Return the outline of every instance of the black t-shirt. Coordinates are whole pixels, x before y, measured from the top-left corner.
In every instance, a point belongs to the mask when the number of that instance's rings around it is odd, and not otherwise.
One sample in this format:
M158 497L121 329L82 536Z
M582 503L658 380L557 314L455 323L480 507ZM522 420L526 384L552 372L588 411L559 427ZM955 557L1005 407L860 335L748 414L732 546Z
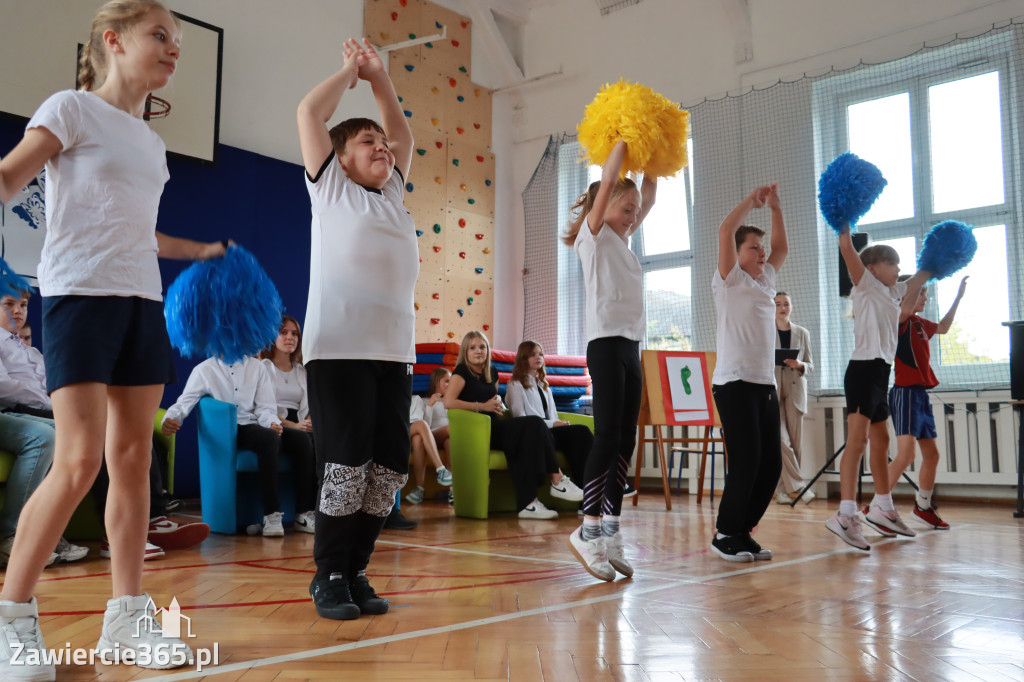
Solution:
M498 380L498 372L492 365L491 370L492 379L490 383L484 381L481 376L473 372L465 364L460 364L455 367L453 374L464 379L465 386L457 397L458 400L470 402L486 402L498 394L495 385Z
M787 349L791 348L791 340L792 330L783 330L779 329L778 332L780 340L781 348Z

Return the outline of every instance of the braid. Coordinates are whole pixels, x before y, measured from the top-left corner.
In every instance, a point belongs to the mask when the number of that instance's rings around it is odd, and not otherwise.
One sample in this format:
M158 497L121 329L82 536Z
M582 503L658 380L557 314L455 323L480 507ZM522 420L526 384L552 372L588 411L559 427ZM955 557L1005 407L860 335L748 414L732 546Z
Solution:
M96 83L96 79L97 73L93 61L91 40L83 46L79 60L77 78L77 84L79 89L89 91L93 90Z

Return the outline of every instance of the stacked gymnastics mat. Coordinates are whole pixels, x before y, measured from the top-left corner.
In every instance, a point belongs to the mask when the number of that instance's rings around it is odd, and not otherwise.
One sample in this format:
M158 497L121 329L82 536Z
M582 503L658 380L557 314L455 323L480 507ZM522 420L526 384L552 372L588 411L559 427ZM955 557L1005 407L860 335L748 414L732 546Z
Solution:
M546 378L551 387L558 411L572 411L590 403L590 379L585 356L574 356L545 354ZM430 374L438 367L446 367L450 372L454 369L461 344L451 343L422 343L416 345L416 362L414 366L413 392L422 395L428 390ZM515 351L492 349L492 364L499 374L499 392L504 397L515 359Z

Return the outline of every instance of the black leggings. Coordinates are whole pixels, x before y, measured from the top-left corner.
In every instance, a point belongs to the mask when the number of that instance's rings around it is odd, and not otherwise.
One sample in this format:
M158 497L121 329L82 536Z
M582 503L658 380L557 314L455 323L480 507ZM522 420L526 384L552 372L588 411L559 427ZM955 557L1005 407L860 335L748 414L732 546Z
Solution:
M490 445L492 449L504 451L513 480L516 492L517 508L521 511L535 499L538 486L551 474L559 471L552 437L548 428L540 416L526 416L507 419L494 416L491 420L491 434Z
M722 424L729 465L724 491L720 503L716 529L724 535L738 535L750 532L758 523L771 502L781 473L780 411L776 389L773 385L757 384L737 380L723 385L712 385L712 391Z
M638 342L621 337L604 337L588 342L587 363L593 386L593 412L595 429L593 447L586 462L583 510L587 516L616 515L621 513L623 491L626 483L628 469L636 441L636 432L641 400L642 377Z
M300 513L314 509L315 486L314 457L312 445L306 433L285 427L283 434L279 435L271 429L255 424L237 426L237 448L255 452L257 456L263 510L264 514L281 511L278 489L279 477L278 462L282 450L292 459L292 473L296 506L296 512Z
M579 424L572 424L565 426L556 426L549 430L554 440L555 448L564 454L569 463L571 477L577 482L583 482L585 478L585 468L588 457L593 447L594 437L592 432L587 426Z

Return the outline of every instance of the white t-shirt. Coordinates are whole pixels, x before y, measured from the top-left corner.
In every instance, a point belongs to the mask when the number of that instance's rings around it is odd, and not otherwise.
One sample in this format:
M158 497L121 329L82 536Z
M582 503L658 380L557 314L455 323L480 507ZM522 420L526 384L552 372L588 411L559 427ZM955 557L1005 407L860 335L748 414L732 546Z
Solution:
M773 266L766 263L762 275L756 280L743 270L737 262L724 281L717 267L711 281L717 316L717 362L712 381L715 386L738 380L775 386L774 357L776 329L775 316L776 271Z
M428 401L422 397L417 395L413 395L410 405L410 423L422 420L428 424L428 428L432 431L442 427L447 426L449 422L446 409L442 400L436 401L433 406L427 405Z
M584 220L574 245L582 265L586 291L586 325L588 342L600 338L620 336L634 341L643 341L646 325L643 297L642 271L638 258L628 247L628 238L620 237L606 222L595 236Z
M892 365L896 354L901 301L906 292L907 286L906 282L898 282L891 287L884 285L866 268L859 282L852 289L851 300L854 323L855 346L851 360L870 360L879 358Z
M312 209L310 284L302 349L305 362L321 359L363 359L415 363L414 332L415 324L414 291L419 269L418 245L413 220L403 205L404 180L396 169L382 191L367 189L350 180L343 170L336 154L332 153L315 179L305 178Z
M294 364L291 371L285 372L279 369L270 358L265 358L261 360L265 367L274 387L277 404L277 414L282 419L287 418L288 411L293 409L297 411L299 421L305 419L309 413L307 393L307 382L305 368L300 364Z
M38 273L41 295L136 296L161 302L162 289L157 257L156 222L161 193L169 177L164 142L144 121L116 108L89 91L61 91L46 99L25 128L45 127L59 139L64 148L47 162L45 194L47 229Z

